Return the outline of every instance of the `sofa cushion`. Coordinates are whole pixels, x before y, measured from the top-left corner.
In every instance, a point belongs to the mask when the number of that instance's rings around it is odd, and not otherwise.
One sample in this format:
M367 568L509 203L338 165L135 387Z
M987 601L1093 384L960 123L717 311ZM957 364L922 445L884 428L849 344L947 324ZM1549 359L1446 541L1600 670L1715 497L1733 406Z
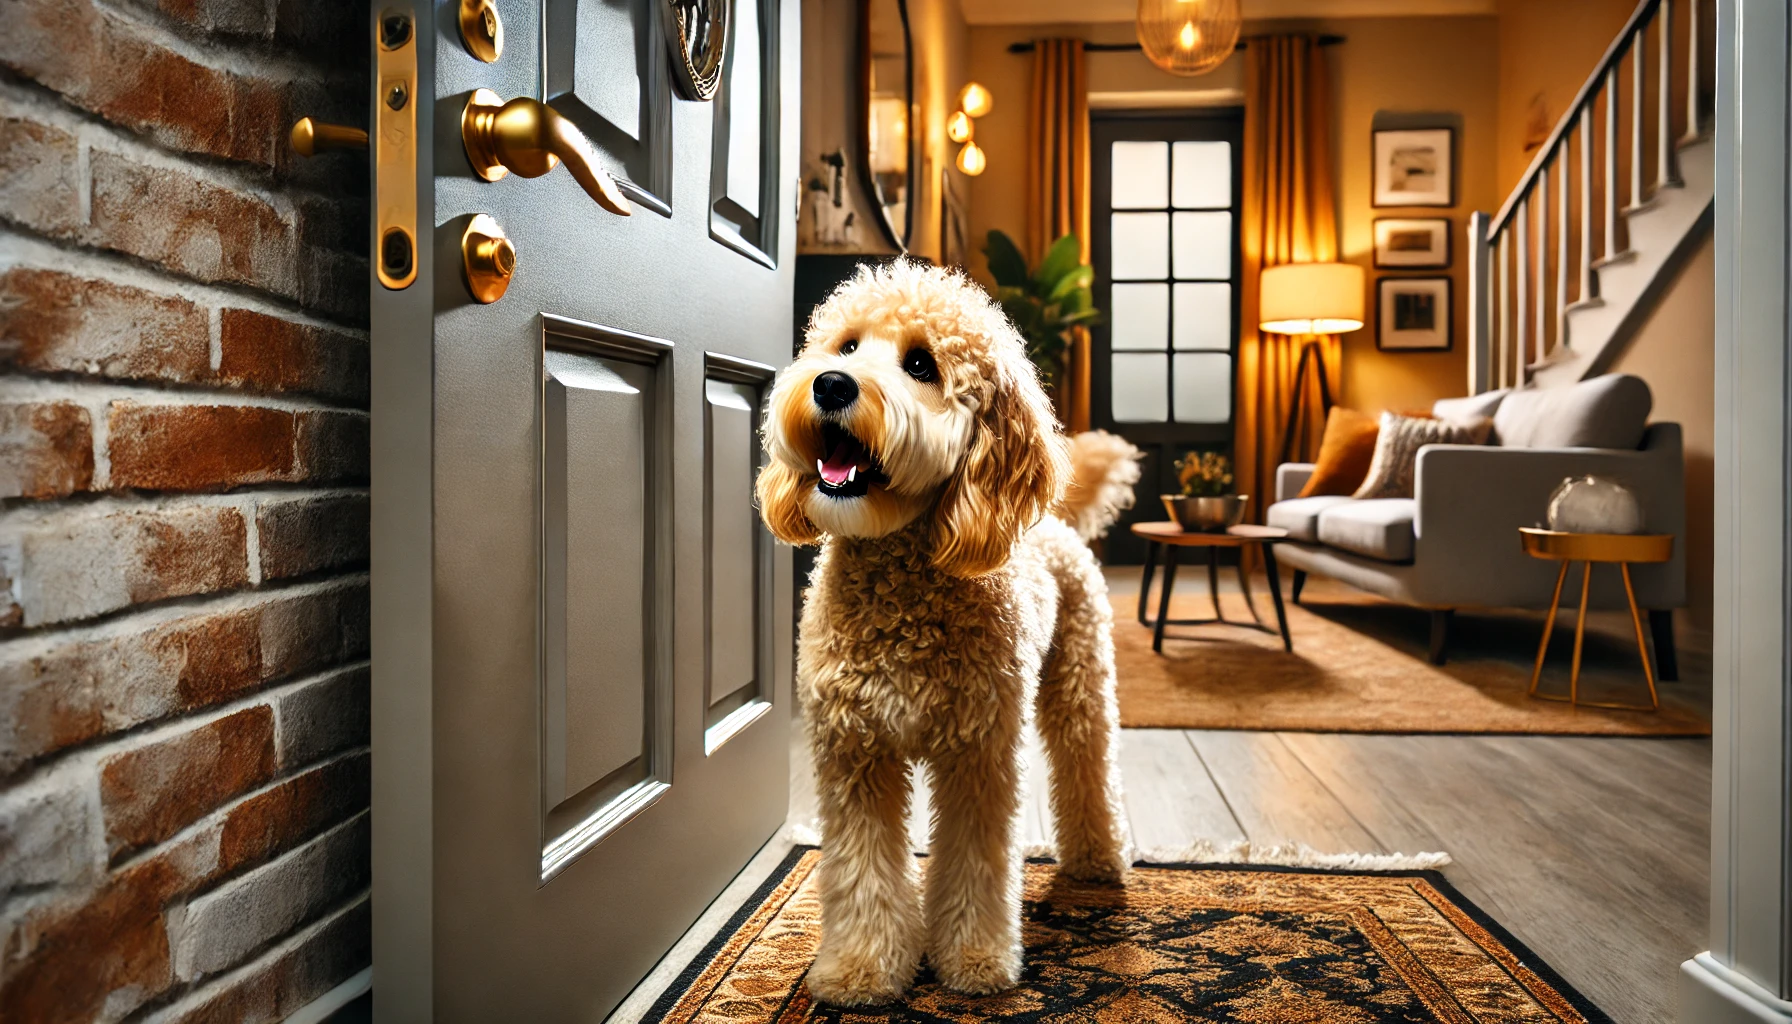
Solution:
M1318 516L1318 538L1321 543L1345 551L1388 562L1410 562L1414 555L1414 520L1417 501L1407 498L1353 500L1326 508Z
M1455 398L1440 399L1435 402L1431 414L1438 419L1460 421L1470 421L1482 418L1493 418L1505 398L1511 393L1511 389L1501 389L1481 394Z
M1321 512L1333 506L1351 501L1349 497L1326 495L1291 499L1275 503L1266 512L1265 525L1286 530L1290 539L1312 543L1318 542L1317 524Z
M1652 403L1651 391L1642 379L1624 374L1607 374L1564 387L1516 390L1503 400L1493 418L1497 444L1517 448L1595 448L1636 450L1641 443Z
M1379 425L1375 418L1342 405L1330 409L1325 425L1320 450L1314 470L1299 493L1300 498L1327 495L1349 496L1360 486L1368 471L1375 449Z

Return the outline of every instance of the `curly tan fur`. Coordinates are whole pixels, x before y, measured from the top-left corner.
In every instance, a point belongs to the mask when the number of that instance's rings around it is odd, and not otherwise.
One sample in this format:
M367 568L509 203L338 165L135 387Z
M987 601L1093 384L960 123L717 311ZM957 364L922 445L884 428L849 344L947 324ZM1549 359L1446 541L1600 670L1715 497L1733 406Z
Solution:
M1124 822L1115 756L1118 724L1110 616L1099 566L1066 518L1081 518L1095 502L1063 498L1075 466L1018 336L986 294L957 274L901 262L860 272L816 311L801 356L774 384L764 436L770 463L758 480L759 499L769 528L786 542L823 544L801 616L798 685L815 763L826 844L820 870L823 938L807 983L819 999L849 1006L897 998L909 985L924 955L946 986L983 994L1012 986L1021 973L1019 808L1021 730L1030 707L1048 752L1061 872L1085 880L1117 881L1126 869ZM817 468L824 422L851 431L883 476L854 498L825 492ZM934 797L933 837L923 886L906 842L910 762L924 762ZM812 394L816 377L831 370L852 376L860 394L849 407L824 412ZM924 348L937 365L937 379L919 379L902 368L915 348ZM1117 483L1081 476L1111 506ZM1131 458L1109 458L1107 474L1137 473Z

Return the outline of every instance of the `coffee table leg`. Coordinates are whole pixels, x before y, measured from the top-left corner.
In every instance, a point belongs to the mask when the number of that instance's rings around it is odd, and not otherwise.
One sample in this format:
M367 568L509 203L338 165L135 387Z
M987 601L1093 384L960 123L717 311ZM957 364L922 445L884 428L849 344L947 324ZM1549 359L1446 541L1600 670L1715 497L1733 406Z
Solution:
M1148 596L1155 572L1157 544L1147 539L1145 546L1145 558L1138 600L1137 617L1140 625L1151 626L1152 622L1147 618Z
M1252 619L1258 626L1262 627L1262 620L1254 604L1254 600L1248 578L1245 554L1246 549L1240 547L1237 568L1239 584Z
M1175 545L1165 545L1163 578L1160 584L1160 590L1158 614L1154 630L1153 651L1161 654L1161 650L1171 597L1174 586L1178 561L1178 553Z
M1583 576L1582 591L1577 619L1570 680L1570 705L1578 704L1578 679L1580 672L1584 635L1585 618L1587 612L1590 583L1591 561L1583 562Z
M1260 545L1263 553L1268 584L1286 652L1292 653L1292 643L1286 619L1285 610L1281 593L1277 563L1273 551L1274 543L1264 543Z
M1208 579L1210 591L1210 596L1216 619L1221 622L1225 621L1220 602L1218 579L1218 549L1214 546L1207 546L1207 557Z
M1537 694L1541 673L1547 653L1549 641L1552 634L1566 577L1571 563L1564 558L1561 564L1544 627L1528 695L1533 697Z

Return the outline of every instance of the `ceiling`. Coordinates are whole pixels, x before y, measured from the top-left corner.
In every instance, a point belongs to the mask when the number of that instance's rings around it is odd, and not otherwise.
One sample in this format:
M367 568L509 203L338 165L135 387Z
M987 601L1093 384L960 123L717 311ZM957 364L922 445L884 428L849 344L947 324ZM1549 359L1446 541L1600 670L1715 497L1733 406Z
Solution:
M1242 0L1243 17L1253 20L1307 18L1347 18L1358 17L1487 15L1495 13L1496 0ZM974 25L1050 24L1134 21L1138 0L960 0L967 23Z

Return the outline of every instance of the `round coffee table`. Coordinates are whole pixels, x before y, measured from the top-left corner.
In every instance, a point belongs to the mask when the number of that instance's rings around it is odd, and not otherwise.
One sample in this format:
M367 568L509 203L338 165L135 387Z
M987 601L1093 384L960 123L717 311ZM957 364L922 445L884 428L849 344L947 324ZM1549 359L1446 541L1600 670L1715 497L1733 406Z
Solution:
M1132 532L1146 542L1146 557L1138 602L1138 622L1154 630L1153 651L1161 653L1166 625L1226 624L1275 633L1263 624L1253 602L1241 549L1238 567L1239 583L1254 622L1236 622L1225 619L1218 599L1218 549L1223 548L1242 549L1255 544L1262 552L1280 634L1286 651L1292 650L1273 547L1288 536L1281 528L1239 524L1223 532L1184 531L1175 521L1133 523ZM1167 614L1178 565L1178 548L1195 547L1207 549L1209 589L1215 612L1214 618L1169 620ZM1147 617L1148 595L1153 580L1159 547L1163 547L1164 571L1155 622Z

